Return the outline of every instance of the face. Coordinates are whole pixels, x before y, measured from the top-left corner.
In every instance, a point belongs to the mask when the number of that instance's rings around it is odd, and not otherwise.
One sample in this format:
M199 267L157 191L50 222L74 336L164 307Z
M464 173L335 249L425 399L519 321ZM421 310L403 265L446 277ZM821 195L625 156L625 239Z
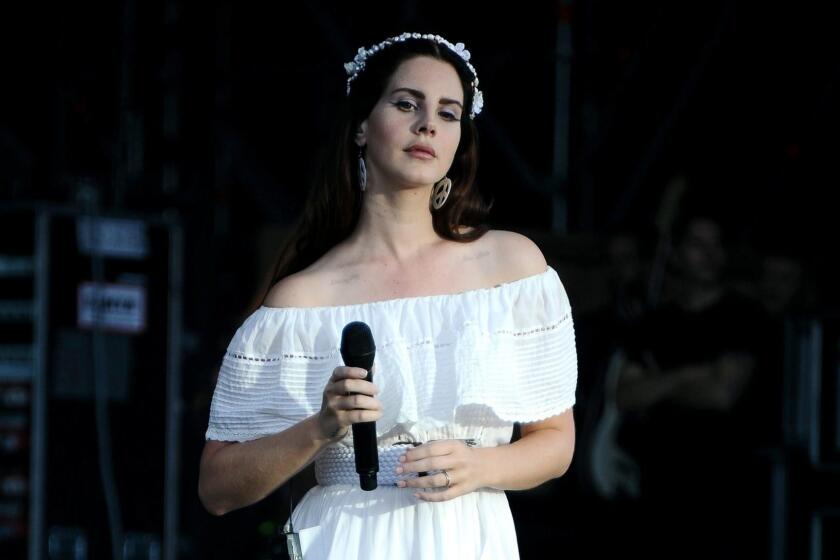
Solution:
M429 57L415 57L400 64L390 79L381 97L366 120L361 123L356 139L357 145L366 146L365 158L368 176L368 188L375 190L387 185L397 188L411 188L429 186L443 178L451 167L461 136L461 118L470 118L463 110L463 89L456 70L448 63Z
M688 227L684 237L678 248L678 258L684 273L689 277L698 281L717 282L722 272L726 256L722 241L721 228L713 221L700 218L693 221Z

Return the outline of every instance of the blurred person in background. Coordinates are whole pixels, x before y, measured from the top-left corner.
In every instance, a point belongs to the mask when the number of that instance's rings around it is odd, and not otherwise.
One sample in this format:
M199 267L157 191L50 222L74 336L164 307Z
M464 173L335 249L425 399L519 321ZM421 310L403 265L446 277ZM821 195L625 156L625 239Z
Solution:
M627 361L623 365L617 383L617 406L626 416L620 440L639 464L641 475L641 499L644 509L644 534L637 535L640 551L657 558L723 558L760 557L760 548L765 544L760 534L766 516L756 499L762 490L755 484L753 452L755 437L746 404L755 381L762 330L759 309L748 299L729 289L725 276L727 258L722 223L709 211L692 211L681 216L671 233L672 247L662 303L650 312L626 340Z

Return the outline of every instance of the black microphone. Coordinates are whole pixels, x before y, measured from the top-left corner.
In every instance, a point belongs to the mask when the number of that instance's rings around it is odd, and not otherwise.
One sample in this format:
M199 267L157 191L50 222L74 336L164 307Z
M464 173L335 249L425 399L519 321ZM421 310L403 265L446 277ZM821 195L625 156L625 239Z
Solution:
M379 469L376 430L375 421L356 423L352 425L354 444L356 471L359 475L360 485L363 490L370 491L377 488L377 474ZM340 350L345 365L349 367L357 367L367 370L366 381L373 382L372 370L375 354L375 345L370 329L366 323L355 321L346 325L342 331L341 346Z

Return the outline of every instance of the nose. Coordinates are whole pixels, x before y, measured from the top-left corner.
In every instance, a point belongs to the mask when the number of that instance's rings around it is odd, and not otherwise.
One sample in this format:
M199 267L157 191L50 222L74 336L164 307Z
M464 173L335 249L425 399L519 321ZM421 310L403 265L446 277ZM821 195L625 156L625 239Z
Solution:
M419 120L418 133L425 133L434 136L436 133L436 126L433 121L429 116L424 114Z

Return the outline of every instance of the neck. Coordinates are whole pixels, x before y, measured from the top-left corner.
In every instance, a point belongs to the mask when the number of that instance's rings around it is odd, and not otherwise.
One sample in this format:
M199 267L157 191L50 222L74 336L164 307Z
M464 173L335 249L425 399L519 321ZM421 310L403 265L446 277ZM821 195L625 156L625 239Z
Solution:
M415 261L424 254L427 249L439 242L440 238L433 228L432 215L429 208L430 188L413 188L408 189L381 191L372 190L365 191L358 224L348 240L350 245L364 251L364 259L379 260L403 265Z

